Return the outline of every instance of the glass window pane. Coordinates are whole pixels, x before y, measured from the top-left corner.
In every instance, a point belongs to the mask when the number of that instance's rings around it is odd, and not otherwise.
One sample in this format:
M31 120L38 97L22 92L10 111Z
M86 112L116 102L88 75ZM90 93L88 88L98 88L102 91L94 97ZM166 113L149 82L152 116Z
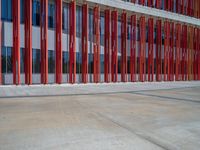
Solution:
M2 73L6 73L7 68L6 70L7 66L6 65L6 47L2 47L2 54L1 59L2 57L1 61L2 59Z
M21 21L19 22L24 23L24 0L20 0L20 19Z
M55 51L51 50L49 50L48 53L48 72L51 73L55 73Z
M24 57L25 57L24 53L24 49L22 47L20 50L20 72L23 73L24 73Z
M1 15L2 20L7 20L7 6L8 8L7 4L7 0L2 0L1 3L1 13L2 17Z
M8 16L7 20L9 21L12 21L12 0L7 0L8 4L8 9L7 7L8 14L7 18Z
M7 49L7 73L12 73L12 49L13 48L9 47Z
M40 73L40 50L36 49L33 49L32 58L33 63L32 61L33 65L32 63L33 66L33 73Z

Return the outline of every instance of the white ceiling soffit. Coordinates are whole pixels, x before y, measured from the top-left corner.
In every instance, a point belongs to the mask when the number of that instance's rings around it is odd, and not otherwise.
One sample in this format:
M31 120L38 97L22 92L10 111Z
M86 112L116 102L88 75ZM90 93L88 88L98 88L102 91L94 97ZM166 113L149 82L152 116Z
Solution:
M197 19L193 17L186 16L179 14L174 13L162 10L157 9L144 6L143 6L129 2L125 2L121 0L85 0L89 3L92 3L104 6L106 6L114 8L121 10L124 10L136 13L142 14L148 16L150 16L163 19L170 20L175 22L179 22L182 24L188 24L196 26L200 26L200 19Z

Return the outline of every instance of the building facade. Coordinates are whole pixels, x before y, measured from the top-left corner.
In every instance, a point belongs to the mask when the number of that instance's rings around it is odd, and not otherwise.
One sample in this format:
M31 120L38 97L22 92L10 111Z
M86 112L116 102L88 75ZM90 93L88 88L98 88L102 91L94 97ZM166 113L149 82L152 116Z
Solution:
M119 0L37 0L0 0L1 7L0 36L0 84L6 85L7 84L44 84L55 83L59 84L64 83L88 83L111 82L177 81L200 80L200 0L127 0L125 1Z

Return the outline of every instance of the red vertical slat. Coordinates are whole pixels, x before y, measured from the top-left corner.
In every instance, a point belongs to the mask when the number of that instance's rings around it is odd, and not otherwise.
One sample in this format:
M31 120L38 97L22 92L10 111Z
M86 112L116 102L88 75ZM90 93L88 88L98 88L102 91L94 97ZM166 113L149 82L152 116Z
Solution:
M174 69L176 69L175 73L176 71L175 75L175 79L177 82L180 78L179 79L180 70L179 72L180 68L180 51L181 37L181 25L180 24L176 24L176 55L175 53L176 57L175 56L176 60L176 68Z
M87 83L88 81L88 5L86 4L85 3L82 7L82 81L83 83Z
M55 67L56 71L56 82L57 84L61 84L62 82L62 0L57 0L55 1L56 9L56 44L55 42L56 46L56 63Z
M111 16L110 11L108 8L106 11L105 9L105 20L104 24L105 22L104 28L105 26L104 32L105 30L104 36L105 34L104 41L104 81L106 82L110 82L110 14Z
M174 24L172 21L171 26L171 31L170 46L170 81L173 81L174 79Z
M194 45L193 58L194 59L193 64L193 68L194 80L197 80L197 71L198 73L197 66L198 62L197 51L197 46L198 48L197 44L198 46L197 35L198 30L195 26L194 30L193 41Z
M112 64L111 68L111 72L112 82L117 82L118 76L118 15L117 11L112 11L112 16L111 31L112 29L111 42L112 55L111 66Z
M190 8L191 4L191 1L189 0L187 6L187 14L189 17L191 13L189 12L191 12Z
M198 48L197 46L198 50L198 59L197 57L198 61L198 80L200 80L200 42L198 42ZM198 27L198 37L197 41L200 41L200 29Z
M127 82L127 13L125 12L123 12L121 16L121 55L122 59L121 64L121 81L123 82Z
M145 4L145 0L140 0L139 3L140 5L144 5Z
M191 14L192 12L191 16L194 17L194 0L190 0L191 2ZM195 1L196 1L197 0L195 0Z
M193 78L193 64L192 66L193 60L193 36L194 30L192 26L189 26L188 29L188 57L187 55L188 59L187 65L188 69L188 74L187 72L188 76L188 80L191 81Z
M149 18L148 23L148 81L153 81L154 75L154 25L153 18Z
M187 25L183 25L182 28L182 35L183 33L182 37L183 41L182 39L182 59L181 68L182 76L182 80L186 80L186 72L187 68L186 70L187 66L186 68L187 64L186 63L187 59L186 61L187 57Z
M176 0L171 0L171 11L174 12L174 1Z
M153 6L153 0L148 0L148 6L151 7Z
M93 10L93 18L94 16L93 21L94 39L93 43L94 42L93 48L94 56L94 60L93 58L94 64L93 66L94 74L93 78L95 83L98 83L100 80L100 10L99 6L96 6Z
M176 0L176 13L180 13L180 0Z
M40 2L41 6L40 4L41 11L40 16L41 14L40 19L40 27L41 33L40 31L41 41L41 83L43 84L47 84L48 82L48 0L41 0Z
M15 6L11 8L13 8L13 84L19 85L20 83L20 0L13 0L13 6Z
M145 53L146 49L145 47L146 43L146 38L145 34L146 34L145 30L146 32L145 28L146 30L145 17L143 16L141 17L140 18L140 48L139 55L140 59L139 57L140 61L139 70L140 75L139 75L140 77L139 78L141 82L144 82L146 77L146 70L145 65L146 67L145 61L146 57Z
M161 0L156 0L156 8L159 9L161 8Z
M181 14L184 14L184 0L181 0Z
M25 15L24 13L25 17L25 26L24 24L25 32L25 84L30 84L28 85L32 84L32 0L28 0L24 1L25 3Z
M170 67L171 69L170 62L170 22L168 22L167 36L167 81L170 81Z
M137 22L136 15L132 15L131 18L131 30L130 45L130 51L131 49L130 54L130 70L131 78L131 82L135 82L136 80L136 34Z
M156 81L161 81L161 77L162 63L162 25L161 27L162 23L161 20L157 20L156 23L156 28L157 26L156 32L157 30L156 37Z
M135 3L137 1L135 0L131 0L132 3Z
M168 21L165 21L164 24L164 37L165 35L164 42L164 69L163 67L164 71L164 81L170 80L169 79L169 54L170 46L169 48L170 36L169 38L170 34L169 36L170 32L170 25Z
M2 51L2 26L1 17L0 19L0 86L2 83L2 61L1 57ZM0 1L0 9L1 7L1 0ZM0 12L0 17L1 15L1 10Z
M71 3L70 1L69 8L69 31L70 29L69 34L69 83L73 84L74 83L76 82L76 1L72 1Z

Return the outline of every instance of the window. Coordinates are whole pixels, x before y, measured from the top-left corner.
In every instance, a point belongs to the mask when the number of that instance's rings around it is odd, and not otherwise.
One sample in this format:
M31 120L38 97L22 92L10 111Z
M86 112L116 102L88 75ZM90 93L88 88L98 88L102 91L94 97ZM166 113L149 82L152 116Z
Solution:
M76 73L79 74L82 72L82 68L81 70L82 66L82 56L80 52L77 52L76 55Z
M63 17L62 15L63 19L63 22L62 27L65 33L68 33L69 29L69 16L68 18L69 14L69 8L67 4L65 2L63 5Z
M63 54L63 73L69 73L69 65L68 67L69 63L69 52L64 51Z
M100 54L100 73L104 73L104 55L102 54Z
M48 72L51 73L55 73L55 51L51 50L48 50Z
M1 3L1 8L2 6L1 11L2 17L1 15L2 20L7 21L12 21L12 0L2 0Z
M1 58L2 62L2 73L6 73L7 71L7 65L6 64L7 60L6 53L7 55L6 48L7 47L2 47L2 55L1 56L2 60Z
M55 4L52 2L48 4L48 27L51 28L55 28Z
M13 48L9 47L7 49L7 73L12 73L12 49Z
M24 59L25 57L24 48L21 48L20 51L20 72L23 73L24 73Z
M81 16L82 13L81 8L82 7L78 6L76 8L76 35L77 37L81 37L81 31L82 27L81 29L82 25L82 20L81 22L82 18L82 14Z
M37 0L33 0L33 7L32 5L33 9L32 7L33 11L33 13L32 16L33 14L32 20L32 24L35 26L39 26L40 24L40 2Z
M104 31L105 33L104 28L105 28L104 25L105 21L103 12L102 14L101 12L100 21L100 45L102 45L103 47L104 43L104 33L105 35Z
M24 23L24 11L25 13L24 8L24 0L20 0L20 22L23 23Z
M40 50L38 49L33 49L32 56L32 64L33 66L32 70L33 68L33 73L40 73L40 63L41 57L40 59L41 55Z

